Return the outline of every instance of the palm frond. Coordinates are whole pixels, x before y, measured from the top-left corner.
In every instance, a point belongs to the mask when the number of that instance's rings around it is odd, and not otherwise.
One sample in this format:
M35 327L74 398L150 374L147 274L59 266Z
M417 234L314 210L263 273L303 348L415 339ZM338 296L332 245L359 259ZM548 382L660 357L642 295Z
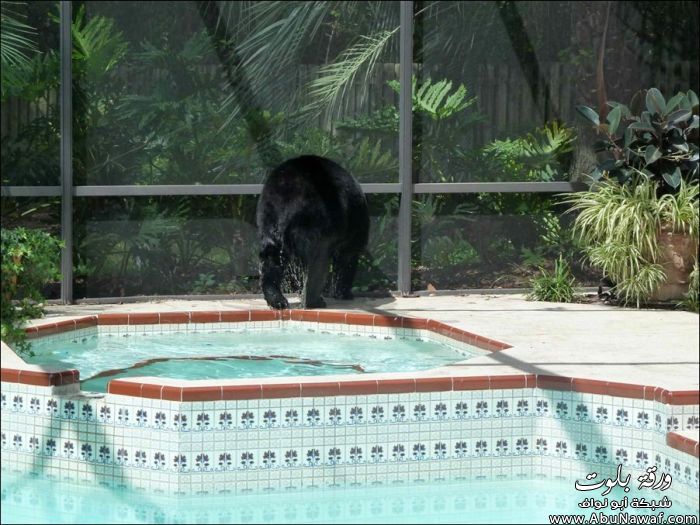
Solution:
M301 109L302 114L312 115L316 116L326 109L330 112L338 112L344 96L360 71L364 70L361 97L365 97L371 71L385 50L391 38L398 32L398 28L390 31L383 31L371 36L362 36L361 40L341 54L337 61L321 68L319 77L311 82L308 87L312 101Z
M331 2L253 2L243 6L231 6L237 2L226 2L220 19L225 19L229 28L244 27L250 31L246 34L233 34L233 38L240 42L234 47L240 59L239 68L240 72L250 83L257 100L249 103L262 101L267 102L289 98L289 86L284 78L294 78L290 74L298 64L300 54L306 44L313 39L330 13L333 6ZM235 97L232 93L223 101L221 109L229 114L223 126L225 127L238 120L240 113ZM235 15L239 19L231 20Z
M9 2L3 1L0 5L0 53L1 77L1 95L4 100L9 89L21 87L31 65L31 54L36 52L37 48L32 37L36 34L36 30L22 21L22 16L16 9L23 4L19 2Z

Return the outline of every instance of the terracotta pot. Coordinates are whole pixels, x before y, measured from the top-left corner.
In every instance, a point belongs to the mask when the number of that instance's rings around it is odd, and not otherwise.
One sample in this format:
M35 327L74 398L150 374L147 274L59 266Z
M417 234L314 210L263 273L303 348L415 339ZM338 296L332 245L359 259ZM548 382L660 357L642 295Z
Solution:
M671 227L662 227L658 233L657 238L661 252L660 263L663 267L667 276L666 282L657 288L650 300L658 301L680 300L689 290L689 276L692 271L698 252L698 242L687 234L674 232Z

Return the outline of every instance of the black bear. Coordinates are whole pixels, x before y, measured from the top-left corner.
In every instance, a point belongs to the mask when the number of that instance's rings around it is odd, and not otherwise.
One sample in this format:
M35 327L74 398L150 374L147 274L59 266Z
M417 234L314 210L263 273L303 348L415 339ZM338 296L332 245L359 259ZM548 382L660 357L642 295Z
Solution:
M369 228L369 215L365 195L355 178L335 162L325 158L307 155L288 160L271 171L264 184L257 206L256 220L260 244L260 267L262 291L268 306L277 309L288 308L288 303L282 292L281 287L286 267L293 263L302 267L303 273L302 308L326 307L321 295L332 263L336 286L332 295L338 299L353 299L351 290L360 254L367 244Z

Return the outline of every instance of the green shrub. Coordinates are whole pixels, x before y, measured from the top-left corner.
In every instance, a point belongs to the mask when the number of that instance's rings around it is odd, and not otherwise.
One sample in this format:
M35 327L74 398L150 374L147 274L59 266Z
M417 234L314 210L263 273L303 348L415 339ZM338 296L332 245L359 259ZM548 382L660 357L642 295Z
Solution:
M59 256L63 243L44 231L21 228L0 230L2 298L0 315L2 339L13 346L20 353L29 352L29 345L24 334L23 325L26 320L41 316L43 302L42 287L50 281L60 279Z
M676 194L658 195L658 182L642 178L633 184L620 185L615 179L604 178L593 190L569 194L565 202L573 206L571 210L579 213L575 221L574 231L584 248L585 255L591 265L599 269L616 284L615 291L624 303L636 303L637 307L649 300L657 287L665 281L666 276L660 261L660 252L657 234L664 224L672 226L673 231L687 233L693 238L698 237L698 185L681 180Z
M614 179L621 184L633 183L641 176L656 182L663 193L676 193L679 189L682 179L688 182L697 181L700 165L698 157L698 134L699 122L697 110L699 104L697 95L691 90L686 93L680 92L667 101L657 88L635 94L629 108L614 101L607 104L613 108L607 115L607 122L601 122L598 113L589 107L577 106L578 112L595 125L596 131L603 134L604 138L595 142L594 148L602 157L601 161L589 176L596 181L606 177Z
M528 295L528 299L532 300L554 302L572 302L574 295L573 287L575 280L571 273L568 263L560 256L555 263L554 271L551 273L540 266L541 276L534 278L531 282L532 292Z

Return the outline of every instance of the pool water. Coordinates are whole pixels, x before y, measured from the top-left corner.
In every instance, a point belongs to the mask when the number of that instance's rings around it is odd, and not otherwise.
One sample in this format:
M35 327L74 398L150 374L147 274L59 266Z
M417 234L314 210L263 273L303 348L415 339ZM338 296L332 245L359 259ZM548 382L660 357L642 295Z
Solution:
M79 369L82 380L81 389L89 391L106 391L107 384L111 379L135 376L158 376L179 379L227 379L261 377L383 372L402 372L428 369L464 360L477 354L478 350L470 352L433 341L395 338L388 339L330 333L309 332L299 328L284 328L272 331L233 331L184 333L104 334L73 340L38 340L32 343L33 356L26 359L33 364L56 365Z
M549 514L588 514L577 505L592 494L575 491L574 482L545 480L447 483L433 482L386 486L369 486L360 488L318 489L277 493L217 496L168 497L104 487L44 480L3 472L1 486L2 498L1 523L365 523L549 523ZM630 514L698 514L674 502L671 509L659 510L625 509ZM613 491L608 497L622 498L624 494ZM627 496L640 496L633 490Z

